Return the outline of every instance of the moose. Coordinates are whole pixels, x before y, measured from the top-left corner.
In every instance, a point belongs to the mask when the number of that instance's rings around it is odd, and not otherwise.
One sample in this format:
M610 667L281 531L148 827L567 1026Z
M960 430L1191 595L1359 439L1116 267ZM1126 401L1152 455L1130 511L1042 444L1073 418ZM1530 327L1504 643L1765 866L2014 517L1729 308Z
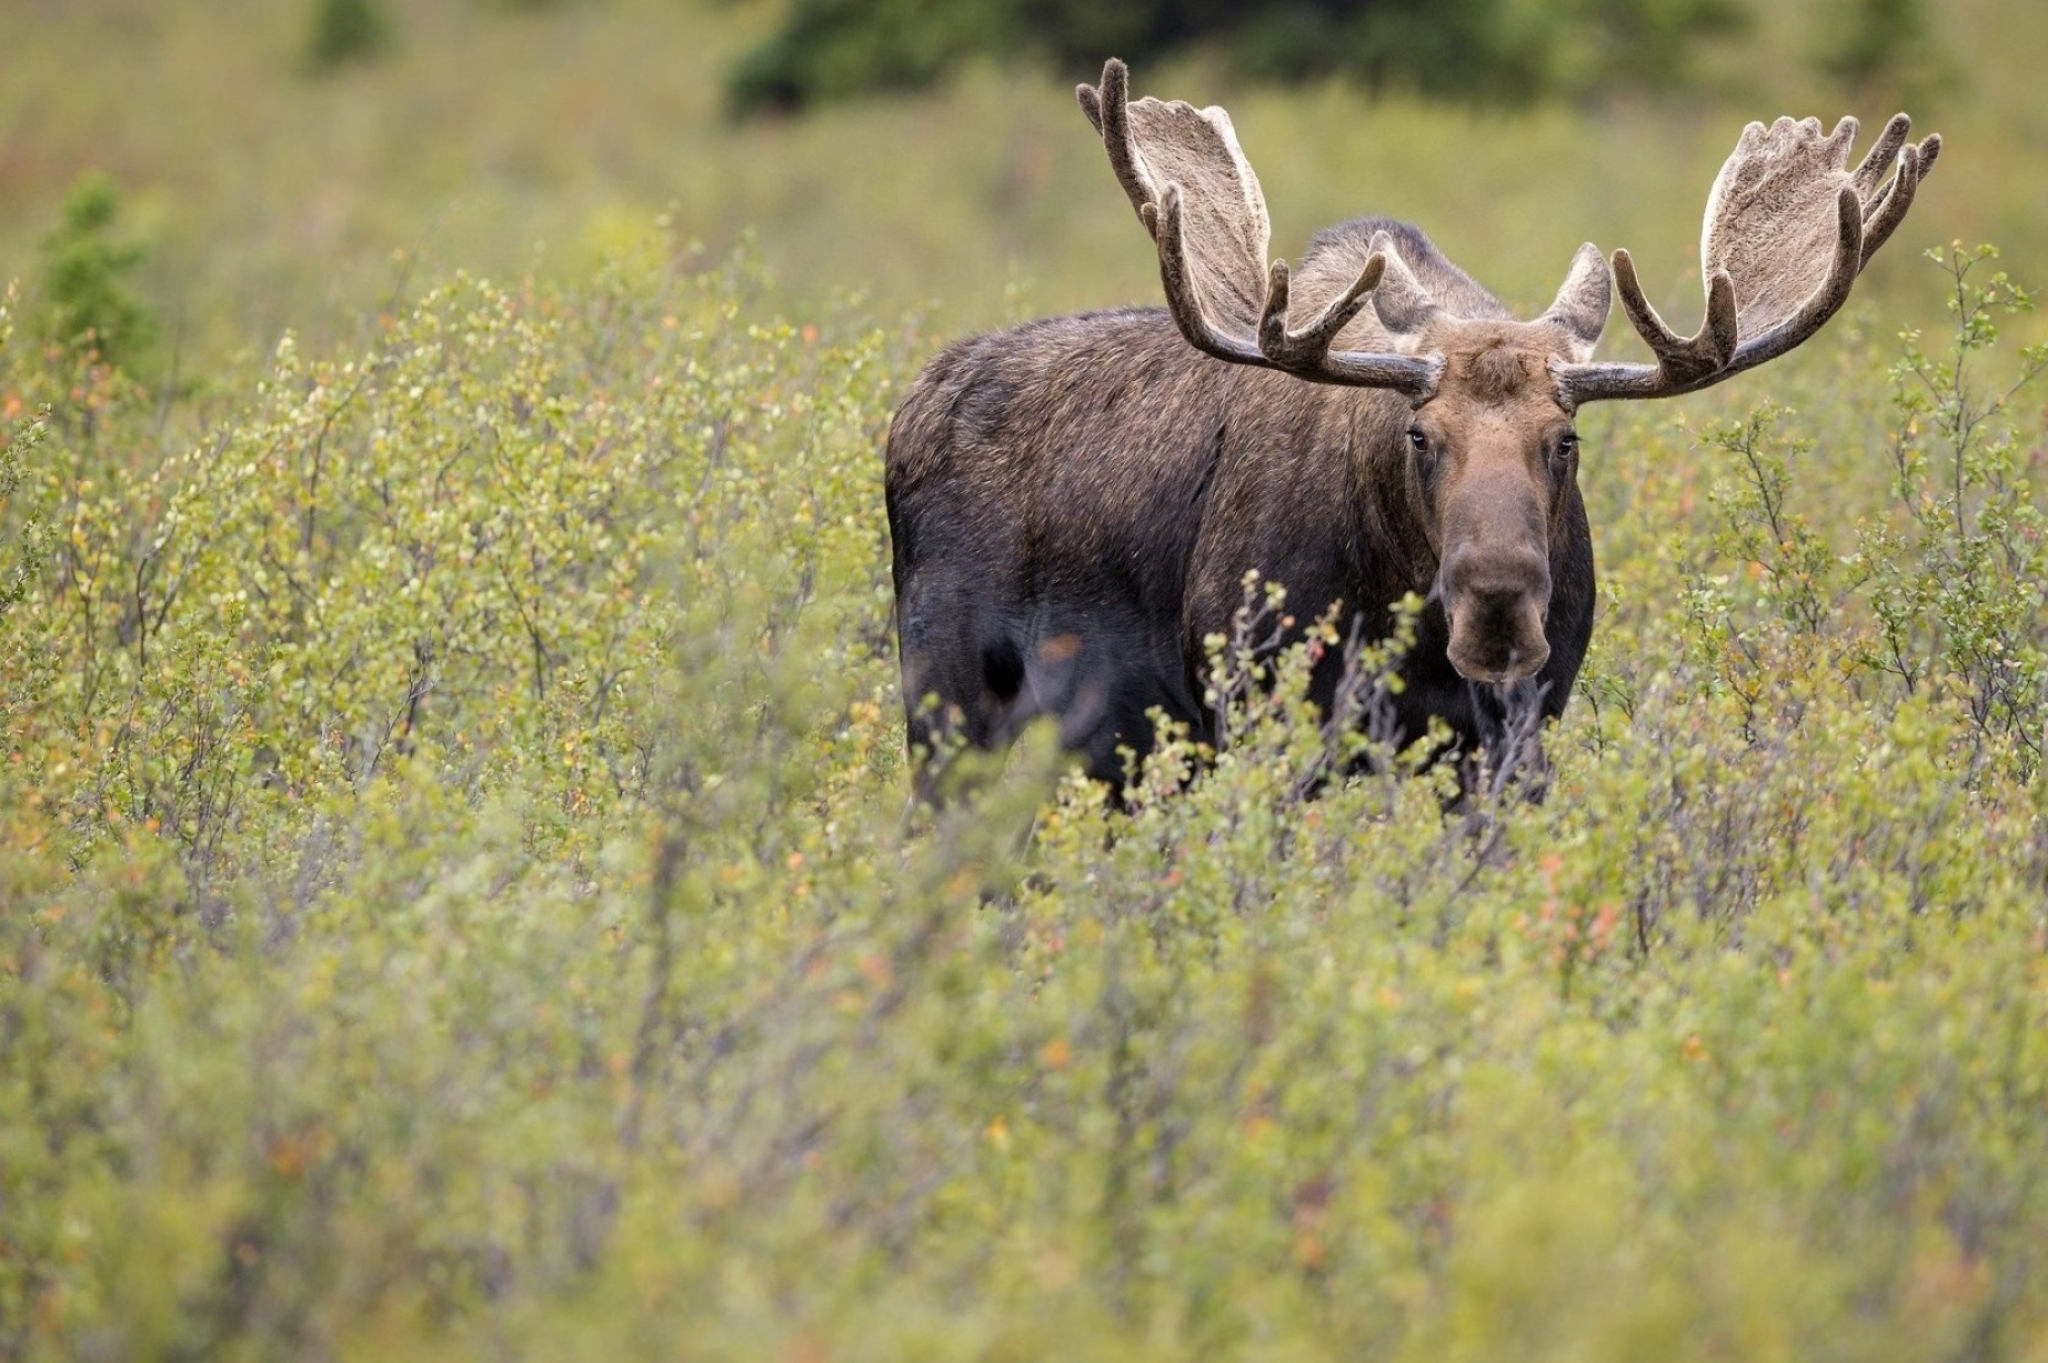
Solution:
M886 443L885 486L909 746L927 755L949 731L978 747L998 747L1036 716L1051 716L1090 774L1118 789L1154 740L1154 710L1208 740L1220 731L1203 687L1207 637L1229 631L1245 604L1248 571L1287 588L1288 638L1327 618L1350 640L1386 638L1410 593L1425 601L1389 701L1396 743L1420 739L1441 719L1453 751L1470 756L1507 741L1513 715L1535 725L1561 715L1591 639L1595 564L1581 492L1575 414L1589 402L1688 395L1781 356L1813 336L1843 305L1857 276L1899 225L1942 148L1939 135L1909 143L1910 119L1897 114L1852 171L1853 118L1824 134L1817 119L1748 124L1708 193L1701 246L1705 317L1693 337L1677 335L1646 300L1628 251L1581 246L1552 305L1522 322L1406 222L1364 216L1317 234L1297 270L1271 261L1266 201L1224 109L1130 97L1127 67L1114 58L1077 96L1157 253L1166 306L1102 311L1035 322L957 343L929 363L894 417ZM1655 362L1593 361L1614 291ZM1345 676L1344 652L1329 650L1313 665L1309 696L1329 715Z

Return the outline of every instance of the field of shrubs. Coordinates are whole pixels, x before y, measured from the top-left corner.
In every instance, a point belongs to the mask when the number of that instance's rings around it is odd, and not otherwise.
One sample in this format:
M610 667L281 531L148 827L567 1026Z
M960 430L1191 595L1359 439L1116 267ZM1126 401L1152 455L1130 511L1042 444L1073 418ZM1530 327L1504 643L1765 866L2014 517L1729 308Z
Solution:
M1959 3L1947 51L1978 84L1935 97L1951 145L1910 220L1828 332L1771 369L1683 401L1589 409L1581 478L1600 566L1600 621L1540 805L1486 791L1454 808L1447 773L1328 731L1304 700L1305 656L1252 657L1265 587L1211 662L1230 741L1210 754L1169 735L1118 809L1035 732L1004 758L945 754L946 804L918 805L905 759L881 485L883 432L919 365L976 322L1153 299L1146 245L1060 82L980 65L934 96L714 132L720 62L766 29L761 5L419 3L379 59L316 78L296 69L301 10L90 0L12 33L0 159L0 1360L593 1358L865 1363L968 1359L2048 1363L2048 354L2024 284L2047 283L2032 6ZM1742 120L1715 88L1646 112L1557 106L1484 114L1324 87L1226 89L1277 210L1282 248L1349 211L1414 215L1511 300L1544 299L1583 234L1676 276L1712 171ZM1197 56L1141 89L1205 98ZM1759 41L1759 84L1790 59Z
M1289 657L1243 694L1214 766L1169 743L1120 813L1038 741L974 771L942 813L912 806L901 749L877 443L919 354L851 309L785 325L764 312L753 268L674 251L560 286L447 276L383 319L373 341L311 354L288 341L207 404L195 437L114 367L5 323L0 648L0 1357L1403 1358L2048 1358L2048 660L2037 352L1999 342L1996 324L2025 298L1978 250L1894 263L1957 309L1941 333L1831 338L1824 362L1694 409L1602 414L1583 475L1603 561L1603 615L1583 690L1549 742L1558 777L1545 805L1482 799L1448 817L1435 775L1358 776L1304 797L1330 754Z

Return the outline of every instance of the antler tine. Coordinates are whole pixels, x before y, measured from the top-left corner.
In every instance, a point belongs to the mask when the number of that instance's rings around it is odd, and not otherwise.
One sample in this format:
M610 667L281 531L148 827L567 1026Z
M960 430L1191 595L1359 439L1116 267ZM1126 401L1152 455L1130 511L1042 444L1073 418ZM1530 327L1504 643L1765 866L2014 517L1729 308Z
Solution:
M1085 114L1101 135L1115 175L1148 230L1157 233L1147 208L1156 209L1161 193L1147 173L1140 158L1129 121L1128 108L1129 74L1126 64L1113 57L1105 63L1099 89L1082 84L1076 87L1076 96Z
M1386 261L1382 252L1370 255L1356 280L1300 331L1290 331L1287 326L1290 289L1288 267L1284 260L1275 260L1270 271L1268 299L1260 330L1261 351L1278 362L1283 354L1317 362L1327 354L1338 333L1361 313L1371 293L1385 273Z
M1669 328L1646 298L1629 252L1617 247L1610 262L1626 316L1657 357L1659 370L1684 382L1724 368L1735 351L1737 342L1736 306L1732 280L1726 271L1716 271L1709 282L1707 313L1699 331L1692 338L1682 338Z
M1853 173L1852 180L1860 195L1867 197L1876 192L1910 134L1911 119L1902 111L1891 118Z
M1084 82L1076 85L1074 92L1078 103L1087 118L1098 134L1102 134L1103 126L1101 107L1101 94L1098 88Z
M1373 252L1352 284L1299 331L1287 327L1290 283L1287 262L1276 259L1269 274L1269 296L1259 330L1259 350L1267 363L1305 378L1354 386L1389 388L1420 398L1434 389L1442 374L1441 358L1332 350L1336 336L1360 313L1387 270L1385 254Z
M1865 218L1862 261L1865 265L1897 228L1913 202L1919 183L1924 179L1940 152L1942 139L1936 133L1917 146L1906 145L1898 153L1898 168L1884 197Z

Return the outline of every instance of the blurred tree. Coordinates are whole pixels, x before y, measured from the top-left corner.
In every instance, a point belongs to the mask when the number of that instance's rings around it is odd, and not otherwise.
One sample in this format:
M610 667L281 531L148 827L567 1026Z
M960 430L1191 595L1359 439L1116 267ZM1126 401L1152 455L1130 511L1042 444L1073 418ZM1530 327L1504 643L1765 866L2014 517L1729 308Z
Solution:
M729 76L728 95L735 112L790 111L812 102L843 98L867 91L919 88L933 83L954 59L1007 43L1015 32L1016 6L1012 0L794 0L781 29L770 41L744 55Z
M155 337L154 319L128 286L128 277L144 258L139 246L118 240L114 230L121 209L118 191L104 175L93 171L77 181L67 195L57 227L44 239L42 291L48 305L47 326L49 338L67 347L95 350L110 363L131 367Z
M390 22L377 0L316 0L307 53L308 64L314 72L325 72L350 63L373 58L389 48L393 36Z
M1749 13L1742 0L1574 0L1575 38L1581 46L1582 61L1577 66L1591 79L1609 86L1628 85L1647 90L1686 84L1693 77L1692 58L1696 39L1741 31Z
M1813 53L1816 66L1860 94L1892 94L1904 98L1921 92L1944 75L1924 0L1838 0L1821 11L1825 30Z
M1112 53L1139 63L1195 41L1214 39L1234 66L1251 77L1294 80L1335 75L1359 80L1372 89L1408 88L1468 102L1522 104L1586 83L1661 85L1686 78L1691 47L1698 37L1737 28L1747 16L1742 0L1251 0L1140 0L1109 6L1094 0L791 0L780 32L744 57L730 75L729 96L734 112L786 111L863 92L924 87L965 56L1034 53L1062 70L1089 71Z

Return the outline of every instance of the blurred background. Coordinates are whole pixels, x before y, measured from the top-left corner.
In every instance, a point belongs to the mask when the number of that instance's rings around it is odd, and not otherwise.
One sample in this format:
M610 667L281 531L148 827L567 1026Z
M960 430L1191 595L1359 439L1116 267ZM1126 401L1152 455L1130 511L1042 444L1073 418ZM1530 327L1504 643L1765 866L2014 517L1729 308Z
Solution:
M21 279L37 306L94 327L135 372L192 370L296 331L316 344L367 326L416 279L457 267L500 277L582 270L613 254L689 249L751 253L776 281L777 307L796 318L842 296L936 336L1050 311L1154 299L1150 254L1069 92L1112 52L1133 61L1138 92L1228 104L1273 208L1276 253L1293 256L1315 228L1366 211L1410 217L1512 305L1541 306L1580 241L1629 246L1673 315L1698 315L1697 231L1707 185L1747 119L1857 114L1870 134L1897 107L1949 138L1940 172L1862 295L1859 316L1926 320L1939 314L1942 281L1916 253L1951 238L1998 243L2023 282L2048 236L2048 7L2024 0L1202 0L1103 6L1082 0L145 0L10 0L0 108L0 279Z

